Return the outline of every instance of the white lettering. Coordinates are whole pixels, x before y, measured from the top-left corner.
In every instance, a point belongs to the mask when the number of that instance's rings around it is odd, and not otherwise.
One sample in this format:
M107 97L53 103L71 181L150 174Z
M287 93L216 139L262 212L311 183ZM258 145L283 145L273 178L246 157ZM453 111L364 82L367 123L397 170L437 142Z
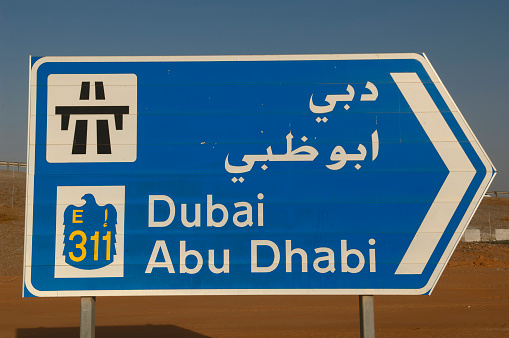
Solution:
M258 226L263 226L263 203L258 203ZM262 193L259 193L257 196L258 199L261 200L265 197L264 196Z
M213 204L212 197L212 195L207 195L207 227L223 227L226 223L228 219L228 212L225 206L221 204ZM213 211L217 209L219 209L222 213L222 217L220 221L219 222L215 222L213 218Z
M200 219L201 205L199 204L195 204L195 219L193 222L189 222L187 218L187 204L182 204L181 207L181 218L182 224L186 227L190 228L191 227L200 227Z
M148 227L165 227L172 223L175 216L175 205L173 201L169 196L161 195L149 195L149 214ZM154 211L155 201L163 201L167 203L170 209L170 212L167 219L164 221L155 221L154 216Z
M219 269L215 267L214 260L214 250L209 250L209 261L208 265L210 270L214 273L216 274L223 273L229 273L229 250L224 250L223 253L224 258L223 259L223 267Z
M364 256L363 255L359 250L353 249L347 250L347 241L345 240L341 240L341 268L342 272L344 272L357 273L363 269L365 262ZM357 266L355 267L350 267L348 264L348 256L351 256L349 255L353 255L357 256L359 261Z
M325 273L330 272L334 273L335 271L334 256L334 252L330 248L324 247L320 247L322 248L316 248L315 251L317 254L320 253L327 253L327 255L316 258L313 263L313 266L316 271L320 273ZM319 263L323 261L328 261L328 265L324 268L320 268Z
M240 227L251 226L253 225L252 216L252 205L246 202L239 202L234 204L235 208L243 207L247 208L244 210L238 211L234 214L233 221L236 226ZM239 217L243 215L246 215L246 220L242 222L239 221Z
M369 249L370 268L370 272L376 272L376 264L375 249L373 248L374 249ZM370 239L369 242L370 245L374 245L376 243L375 239Z
M151 273L154 268L167 268L169 273L175 273L175 272L168 250L165 241L161 240L157 240L155 244L145 272L146 273ZM156 262L159 251L163 253L164 261L162 262Z
M280 254L279 250L277 246L274 242L267 240L251 240L251 272L262 272L262 273L274 271L278 265L280 261ZM258 264L258 253L257 255L258 246L268 246L273 250L274 258L272 264L266 267L259 267Z
M305 251L303 249L299 248L291 249L291 240L286 240L285 243L285 248L286 268L286 272L292 272L292 257L295 253L301 256L302 266L302 272L306 272L308 271L307 266L307 255Z
M180 241L180 273L197 274L195 273L199 272L203 264L203 260L201 255L198 251L194 250L190 250L186 251L186 242L184 241ZM191 269L187 267L186 263L186 259L188 256L192 256L196 257L197 261L197 263L195 267Z

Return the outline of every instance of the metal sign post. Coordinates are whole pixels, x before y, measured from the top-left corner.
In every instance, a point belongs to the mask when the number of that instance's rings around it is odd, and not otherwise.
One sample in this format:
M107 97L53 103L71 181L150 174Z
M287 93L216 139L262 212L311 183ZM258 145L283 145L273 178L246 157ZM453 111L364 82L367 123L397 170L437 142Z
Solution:
M368 295L360 295L359 298L360 325L361 338L374 338L375 336L374 306L374 296Z
M95 338L95 309L96 297L81 297L80 325L80 338Z

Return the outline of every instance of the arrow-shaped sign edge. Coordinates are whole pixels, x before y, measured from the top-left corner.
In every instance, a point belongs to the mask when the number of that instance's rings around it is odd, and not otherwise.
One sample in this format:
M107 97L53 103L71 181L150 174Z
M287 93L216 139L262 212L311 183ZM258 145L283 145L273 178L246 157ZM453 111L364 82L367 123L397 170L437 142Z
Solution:
M416 73L390 73L395 82L449 171L448 175L419 228L397 269L395 274L422 274L424 269L443 234L476 173L475 169L431 97Z

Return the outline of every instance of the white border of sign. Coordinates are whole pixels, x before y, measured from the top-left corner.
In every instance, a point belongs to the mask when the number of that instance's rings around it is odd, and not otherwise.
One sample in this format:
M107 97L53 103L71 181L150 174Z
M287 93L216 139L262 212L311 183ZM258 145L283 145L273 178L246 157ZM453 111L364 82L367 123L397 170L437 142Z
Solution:
M400 53L396 54L365 54L281 55L182 56L127 56L121 57L111 56L101 57L97 56L85 57L43 57L37 60L32 67L29 60L29 99L27 171L27 180L24 270L24 284L32 295L43 297L82 296L174 295L418 295L432 292L448 261L495 175L495 169L435 71L424 54ZM49 62L199 62L222 61L294 61L317 60L376 60L378 59L414 59L421 63L440 93L468 140L486 168L486 174L474 197L428 282L423 288L417 289L211 289L189 290L185 289L169 290L164 289L148 290L100 290L42 291L35 289L31 282L31 273L33 210L34 187L33 183L35 156L35 124L37 77L37 70L43 64ZM427 262L433 251L418 255L419 241L427 241L430 237L435 246L462 198L453 200L449 197L451 192L457 196L466 192L475 174L475 170L445 121L435 121L435 127L446 128L446 140L443 135L436 135L434 129L424 128L440 156L455 154L452 160L444 160L450 172L439 193L429 210L396 273L401 274L414 274L424 268L423 263ZM411 75L395 75L395 81L405 97L411 100L410 105L421 124L430 110L435 109L433 101L413 100L411 92L415 90L421 90L425 87ZM441 220L439 227L433 226L434 214L440 214L445 208L448 219ZM437 238L436 231L442 231ZM455 184L462 182L460 188ZM453 147L447 149L447 143ZM460 159L460 164L455 163Z

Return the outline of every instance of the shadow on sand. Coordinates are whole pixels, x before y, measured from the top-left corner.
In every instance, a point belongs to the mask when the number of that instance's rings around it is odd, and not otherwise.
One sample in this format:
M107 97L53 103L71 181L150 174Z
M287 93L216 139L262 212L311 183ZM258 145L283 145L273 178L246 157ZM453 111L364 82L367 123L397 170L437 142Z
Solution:
M205 338L209 338L209 337L183 328L171 325L147 325L145 326L100 326L96 327L96 337L121 337L125 338L136 337L146 337L157 338L162 337ZM25 328L16 330L16 338L55 338L80 337L80 332L79 327L61 328L44 328Z

